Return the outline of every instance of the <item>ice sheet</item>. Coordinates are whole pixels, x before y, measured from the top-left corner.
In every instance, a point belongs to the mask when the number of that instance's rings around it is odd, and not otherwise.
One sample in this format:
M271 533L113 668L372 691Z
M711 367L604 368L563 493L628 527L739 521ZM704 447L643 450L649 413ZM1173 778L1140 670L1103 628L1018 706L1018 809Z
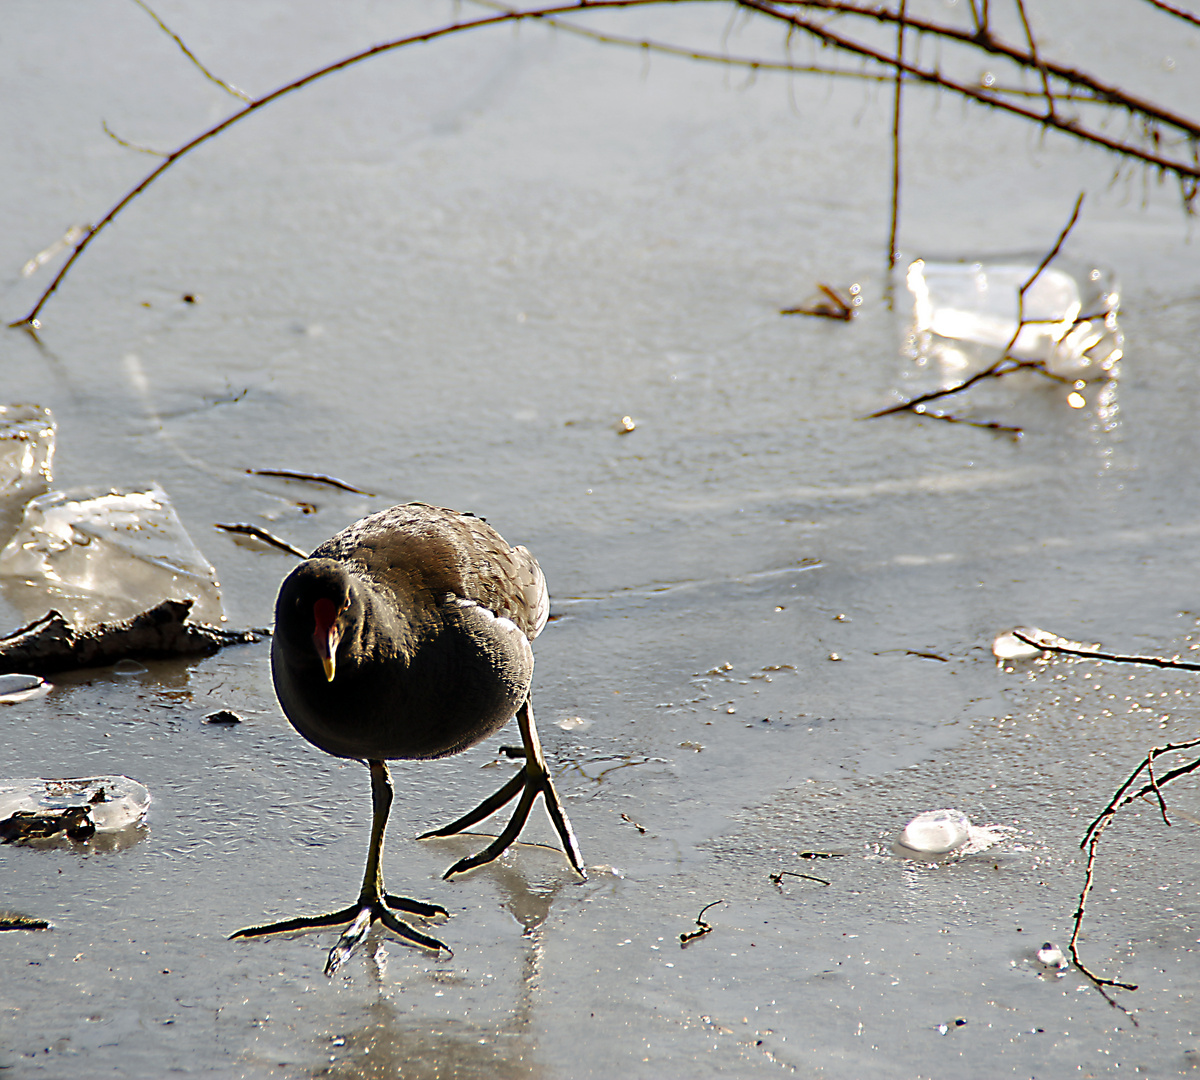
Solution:
M50 492L29 502L18 531L0 554L0 581L8 598L30 619L53 607L78 625L130 617L167 598L195 600L193 620L218 624L224 617L214 569L191 541L162 488L155 484L141 489Z
M914 323L919 355L953 369L971 366L975 360L994 361L1011 341L1010 355L1022 359L1044 361L1054 374L1067 378L1101 378L1109 375L1122 354L1123 339L1116 318L1120 291L1112 273L1094 266L1049 266L1034 278L1038 260L1011 259L946 261L917 259L909 267L905 278L914 300ZM1032 283L1020 300L1021 287L1032 278Z

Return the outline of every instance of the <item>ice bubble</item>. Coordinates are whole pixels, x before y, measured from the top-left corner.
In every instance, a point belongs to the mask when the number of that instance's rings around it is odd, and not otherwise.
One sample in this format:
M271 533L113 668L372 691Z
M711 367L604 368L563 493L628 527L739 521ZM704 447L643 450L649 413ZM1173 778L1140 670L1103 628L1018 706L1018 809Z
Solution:
M949 367L962 367L972 362L975 349L962 349L963 342L989 350L987 363L997 358L996 351L1010 345L1009 354L1017 358L1044 361L1051 372L1067 379L1107 378L1122 355L1123 338L1116 319L1120 291L1112 273L1085 264L1079 267L1060 264L1042 269L1020 300L1020 290L1037 270L1037 260L1006 259L945 261L917 259L908 268L905 281L914 299L914 317L919 351Z
M15 674L0 675L0 704L9 704L24 701L47 694L51 685L37 675Z
M903 849L920 854L945 854L964 846L969 840L969 818L959 810L943 809L919 814L907 824L897 840L897 845Z
M582 731L592 726L593 721L582 717L574 716L572 717L566 717L556 722L557 726L566 731L573 731L577 730Z
M1004 838L1003 830L994 827L986 828L973 825L963 812L949 808L923 812L912 819L895 840L896 853L909 857L926 858L952 854L966 855L981 852Z
M127 777L118 775L60 779L31 778L0 780L0 823L22 812L44 814L84 808L97 832L117 832L143 819L150 803L150 793L143 785Z
M196 622L220 623L224 618L214 570L187 535L165 492L156 484L142 489L51 492L29 501L20 528L0 554L0 579L10 600L31 619L54 607L79 627L92 622L129 618L166 599L194 599L192 617Z
M1052 942L1046 941L1036 953L1037 962L1047 967L1060 970L1067 967L1068 963L1060 948Z

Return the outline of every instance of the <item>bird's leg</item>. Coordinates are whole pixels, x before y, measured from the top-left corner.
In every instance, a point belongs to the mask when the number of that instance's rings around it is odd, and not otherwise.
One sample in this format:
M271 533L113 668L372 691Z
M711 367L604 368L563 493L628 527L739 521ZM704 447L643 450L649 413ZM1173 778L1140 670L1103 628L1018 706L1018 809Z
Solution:
M350 923L330 952L325 969L326 975L332 975L351 954L364 937L371 924L377 919L403 939L433 950L451 952L441 941L416 930L395 915L395 911L426 917L449 914L443 907L402 898L385 892L381 863L385 830L393 796L390 774L384 761L370 760L373 811L371 836L362 888L357 902L336 912L315 916L294 918L267 925L245 928L234 933L230 938L245 938Z
M462 832L491 815L520 794L518 805L507 826L495 840L479 853L461 859L445 873L444 878L473 869L495 859L514 842L520 833L539 794L544 796L547 812L563 844L565 852L572 866L583 879L587 877L576 838L559 800L544 759L532 712L531 699L528 695L517 714L525 753L525 767L493 795L486 799L476 808L447 826L422 835L420 839L447 836Z

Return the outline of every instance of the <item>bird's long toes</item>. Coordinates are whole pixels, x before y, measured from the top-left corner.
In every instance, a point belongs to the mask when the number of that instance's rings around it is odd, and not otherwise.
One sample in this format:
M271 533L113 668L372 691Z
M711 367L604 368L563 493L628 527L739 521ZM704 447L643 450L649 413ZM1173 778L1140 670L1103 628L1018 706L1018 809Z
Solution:
M432 918L438 916L450 917L448 910L439 905L431 904L402 897L389 893L385 893L382 900L388 908L425 918Z
M453 952L450 948L437 938L422 933L396 917L386 906L379 905L375 913L382 924L402 939L431 950L439 952L443 951L453 957Z
M298 917L268 924L240 929L230 936L230 940L243 939L331 926L345 923L353 919L359 910L359 906L355 905L335 912L316 916Z

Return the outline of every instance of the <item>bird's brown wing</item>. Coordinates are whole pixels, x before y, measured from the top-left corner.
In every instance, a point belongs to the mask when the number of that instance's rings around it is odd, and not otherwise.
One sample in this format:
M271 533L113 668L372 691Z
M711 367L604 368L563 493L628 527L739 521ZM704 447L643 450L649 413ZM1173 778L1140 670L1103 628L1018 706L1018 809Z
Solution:
M512 547L481 517L419 503L397 505L361 520L318 547L311 556L339 559L366 578L402 597L425 590L438 599L448 594L477 602L498 616L509 618L532 640L544 628L549 612L549 601L544 575L532 554L525 547Z

